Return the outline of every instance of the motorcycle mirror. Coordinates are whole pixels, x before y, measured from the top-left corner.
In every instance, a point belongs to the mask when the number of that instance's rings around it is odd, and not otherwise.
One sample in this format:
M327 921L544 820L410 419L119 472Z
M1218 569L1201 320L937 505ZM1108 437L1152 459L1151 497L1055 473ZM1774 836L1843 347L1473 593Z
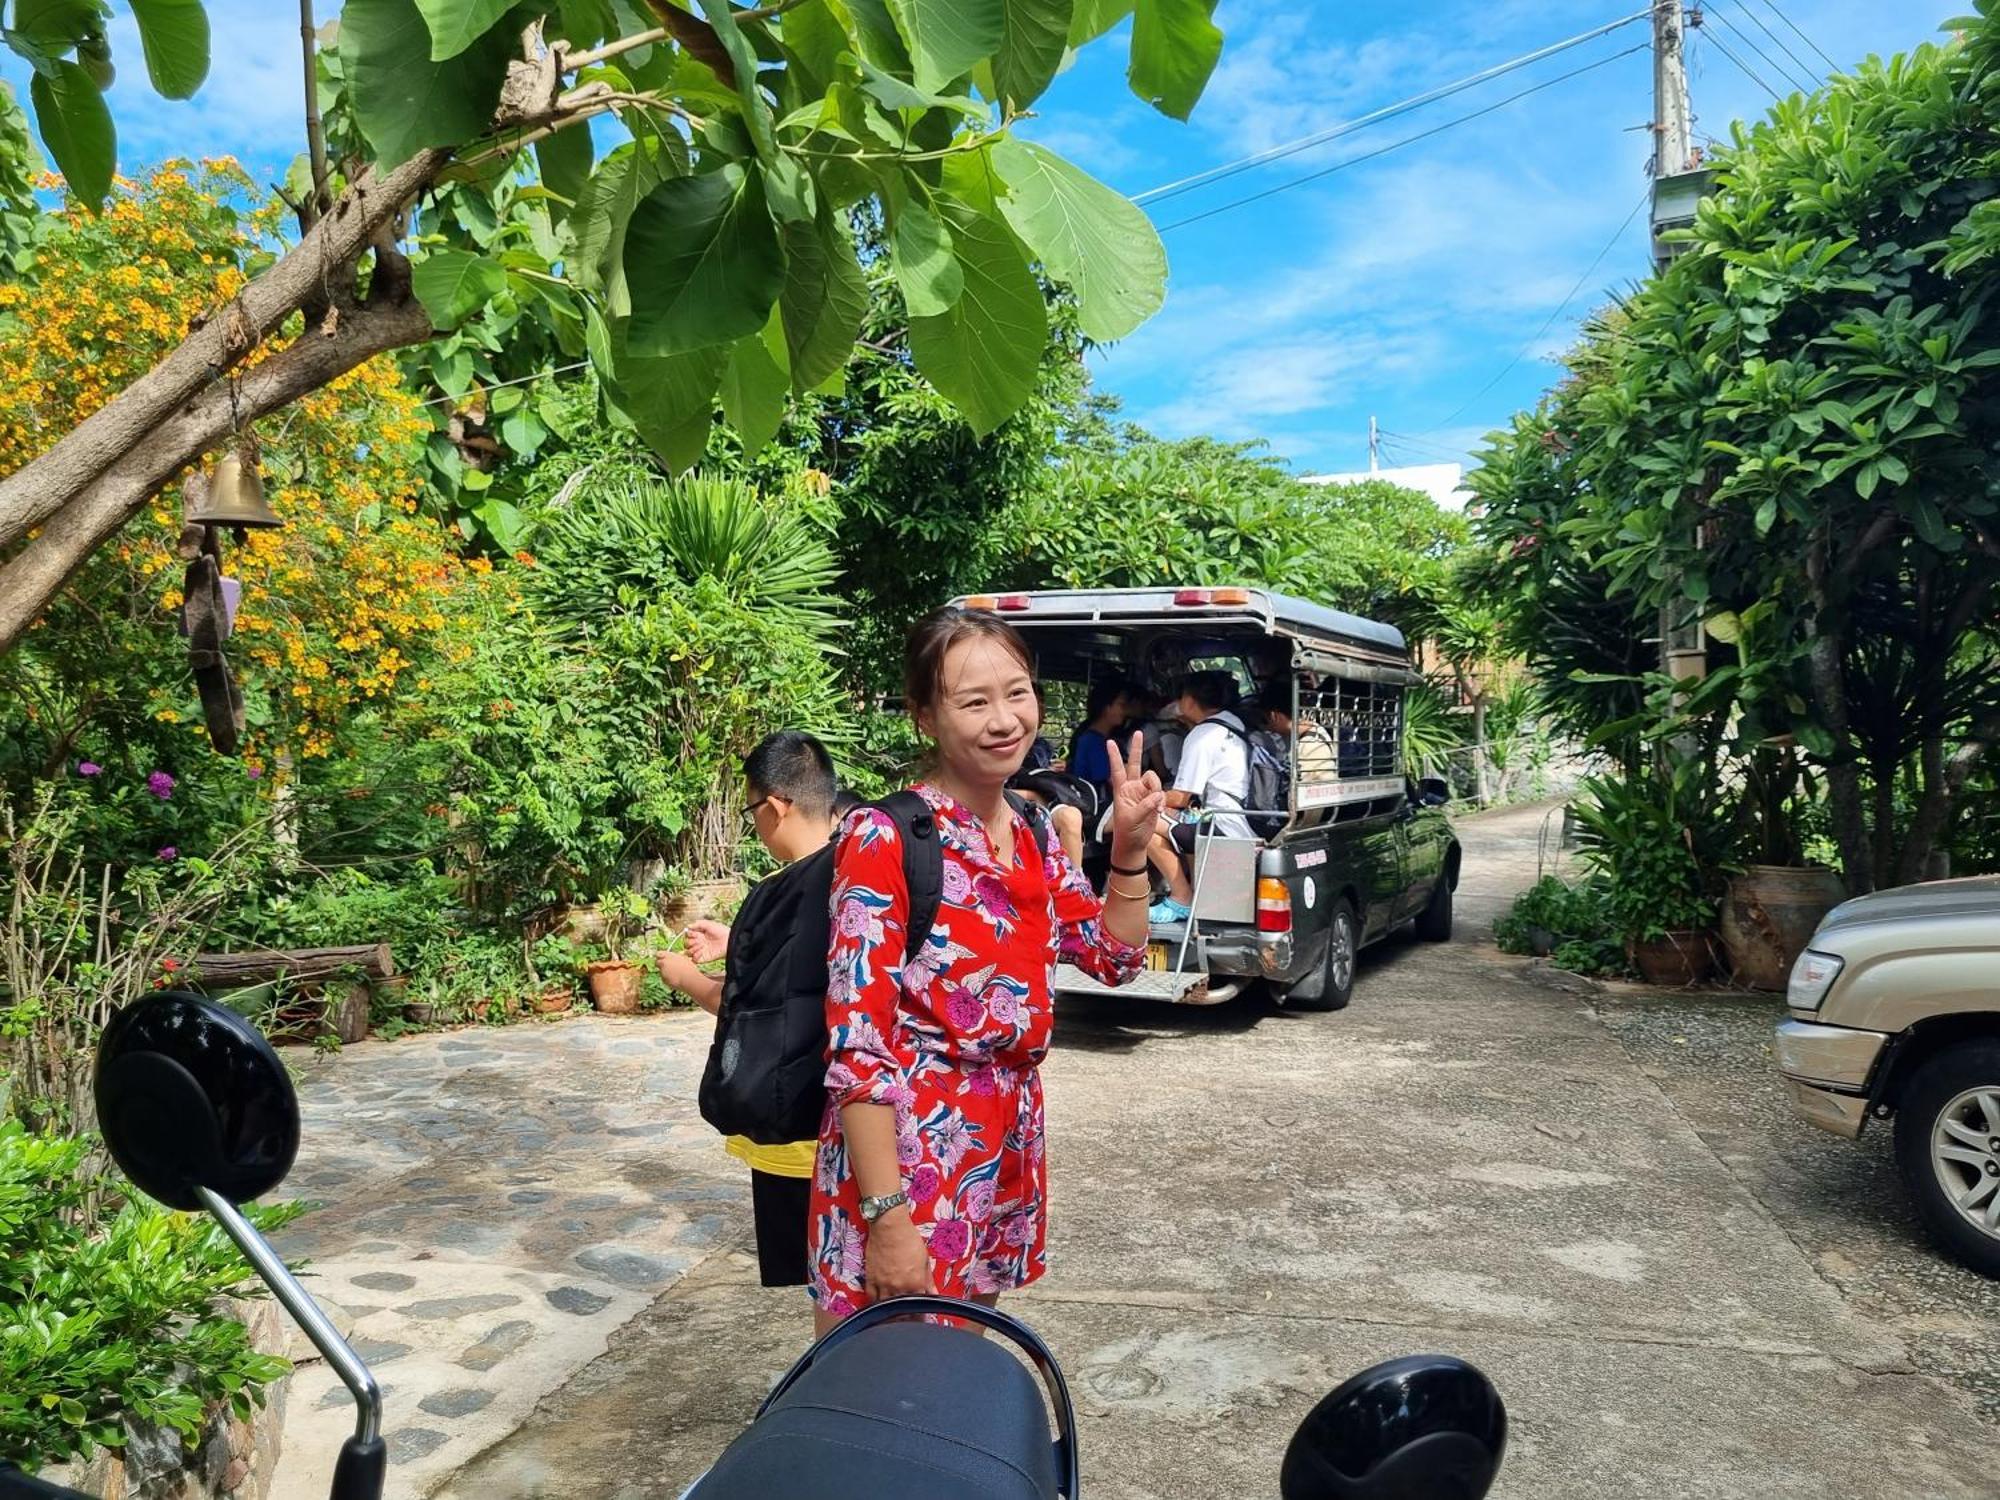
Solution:
M1282 1500L1482 1500L1498 1474L1504 1452L1507 1426L1504 1404L1492 1382L1474 1366L1450 1356L1422 1355L1385 1362L1356 1375L1321 1400L1301 1424L1288 1447L1281 1471Z
M94 1093L100 1128L117 1166L147 1195L177 1210L196 1211L208 1206L198 1190L205 1189L238 1205L275 1190L291 1168L301 1139L300 1112L289 1076L271 1045L243 1016L187 991L166 991L146 997L115 1015L100 1038Z

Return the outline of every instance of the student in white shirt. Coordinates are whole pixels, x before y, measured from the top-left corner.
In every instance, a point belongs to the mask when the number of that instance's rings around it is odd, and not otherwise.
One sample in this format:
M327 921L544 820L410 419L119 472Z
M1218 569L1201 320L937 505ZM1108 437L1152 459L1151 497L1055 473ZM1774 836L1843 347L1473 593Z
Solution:
M1167 801L1170 809L1185 812L1196 799L1211 816L1205 826L1216 836L1248 838L1254 835L1243 812L1249 792L1250 760L1246 727L1236 711L1239 692L1235 678L1224 671L1193 672L1181 685L1179 712L1188 729ZM1168 880L1170 895L1150 909L1150 920L1155 924L1185 921L1191 912L1192 884L1183 856L1193 855L1198 826L1193 820L1163 820L1149 851L1150 863Z

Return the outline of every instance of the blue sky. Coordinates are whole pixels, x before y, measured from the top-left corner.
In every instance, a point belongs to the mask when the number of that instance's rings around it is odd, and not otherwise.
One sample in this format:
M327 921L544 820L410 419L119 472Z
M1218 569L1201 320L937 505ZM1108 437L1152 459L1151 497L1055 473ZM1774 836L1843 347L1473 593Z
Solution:
M1095 361L1098 385L1123 397L1128 415L1163 434L1261 438L1306 472L1364 468L1369 414L1389 433L1389 462L1458 458L1558 376L1553 363L1590 307L1646 270L1645 166L1649 152L1650 62L1640 51L1424 141L1165 235L1173 270L1166 308L1154 321ZM1169 121L1141 105L1124 86L1124 33L1082 53L1022 129L1124 191L1136 194L1348 120L1641 9L1641 0L1321 0L1281 8L1222 0L1216 15L1228 38L1221 65L1190 125ZM172 155L236 154L265 182L277 179L301 141L296 9L270 0L208 0L220 46L212 77L195 101L168 104L149 93L127 7L118 7L112 44L122 74L111 95L127 167ZM1407 116L1154 206L1161 226L1381 147L1645 40L1643 22ZM1730 120L1762 113L1770 97L1722 53L1724 47L1782 91L1773 65L1803 73L1756 20L1822 73L1825 65L1765 0L1708 0L1708 24L1689 49L1698 137L1726 137ZM1928 41L1967 0L1776 0L1776 6L1840 64ZM23 88L22 66L8 53L0 75ZM1581 277L1582 289L1552 325L1548 320Z

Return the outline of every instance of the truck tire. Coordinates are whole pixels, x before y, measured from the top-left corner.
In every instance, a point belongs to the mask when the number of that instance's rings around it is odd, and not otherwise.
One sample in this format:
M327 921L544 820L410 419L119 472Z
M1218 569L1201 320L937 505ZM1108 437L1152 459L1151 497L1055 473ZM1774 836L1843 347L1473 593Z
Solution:
M1327 948L1319 966L1284 992L1283 1001L1287 1007L1305 1011L1334 1011L1346 1008L1352 995L1359 942L1359 927L1352 903L1344 896L1335 899L1330 915Z
M1420 940L1439 943L1449 941L1453 931L1453 889L1450 869L1441 871L1427 904L1414 922L1414 933Z
M1975 1037L1949 1044L1919 1066L1897 1099L1894 1138L1896 1162L1923 1224L1935 1241L1954 1259L1985 1276L2000 1279L2000 1037Z

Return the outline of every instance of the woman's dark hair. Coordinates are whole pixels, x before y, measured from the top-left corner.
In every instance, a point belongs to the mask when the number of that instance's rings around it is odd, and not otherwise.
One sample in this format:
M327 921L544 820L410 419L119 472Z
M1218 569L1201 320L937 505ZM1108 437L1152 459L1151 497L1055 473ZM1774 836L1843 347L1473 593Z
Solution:
M775 796L789 800L811 819L832 816L838 791L834 767L828 751L816 737L803 731L789 730L770 734L751 751L742 764L745 780L757 796Z
M944 664L949 650L961 641L978 638L995 641L1016 658L1032 677L1035 670L1034 655L1019 631L993 613L947 605L922 617L911 627L906 640L904 671L904 704L912 716L919 710L933 709L943 689Z
M845 786L838 786L834 794L833 803L833 813L836 818L844 819L851 812L864 804L864 799L856 792Z

